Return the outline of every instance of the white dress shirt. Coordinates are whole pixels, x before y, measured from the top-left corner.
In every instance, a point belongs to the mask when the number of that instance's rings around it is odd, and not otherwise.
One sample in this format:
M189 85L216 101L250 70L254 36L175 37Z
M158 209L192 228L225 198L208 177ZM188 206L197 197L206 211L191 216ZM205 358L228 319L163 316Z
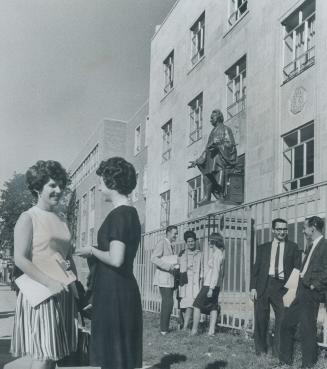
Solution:
M284 277L284 269L283 262L284 256L285 242L283 241L279 241L275 238L272 242L271 250L270 263L269 272L269 276L275 277L275 262L277 251L278 243L280 243L279 259L278 264L278 278L283 279Z
M304 278L303 277L305 274L308 268L311 257L316 247L319 242L323 237L322 234L320 237L316 238L313 242L313 243L312 247L308 256L305 264L301 273L300 272L300 277Z

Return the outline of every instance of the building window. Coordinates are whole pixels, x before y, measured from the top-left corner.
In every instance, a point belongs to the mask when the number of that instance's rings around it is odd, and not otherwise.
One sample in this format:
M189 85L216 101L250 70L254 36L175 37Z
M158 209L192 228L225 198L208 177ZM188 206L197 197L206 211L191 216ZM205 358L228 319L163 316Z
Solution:
M284 83L311 66L315 63L315 0L310 0L305 2L294 12L282 22L284 29L284 69L283 67Z
M136 173L136 186L132 193L132 201L135 202L139 199L139 180L140 178L139 173Z
M83 194L82 201L82 216L83 218L86 217L87 211L87 194L85 194L84 196Z
M89 236L90 246L93 246L95 244L94 240L95 242L94 237L94 228L92 228L94 227L90 228L89 232Z
M166 123L166 124L162 126L162 136L163 140L162 153L162 158L163 162L164 162L170 159L171 155L172 137L172 120L171 120Z
M190 212L198 207L199 201L201 200L202 190L202 180L201 176L198 176L188 181L188 211Z
M172 51L169 55L164 61L163 63L164 67L164 72L165 80L164 93L168 93L173 87L174 73L174 51Z
M314 183L314 124L312 122L304 126L283 136L284 147L283 156L284 167L283 180L283 188L287 191L297 189Z
M134 146L134 153L135 155L141 151L141 126L137 126L135 129Z
M95 186L91 188L90 193L90 209L91 211L95 209L95 190L96 190Z
M246 56L243 56L240 60L235 63L232 67L228 69L225 73L227 77L227 111L228 119L236 115L245 109L246 89Z
M163 228L167 227L169 225L170 205L170 191L168 190L160 195L161 199L160 216L160 227Z
M247 0L229 0L229 15L228 22L230 26L232 26L246 13L247 9Z
M201 93L194 99L189 103L190 111L190 143L196 142L197 141L202 138L202 134L203 114L203 94Z
M82 247L85 247L86 245L86 232L82 232L81 235L81 243Z
M203 13L194 24L190 29L191 33L191 61L193 65L197 63L204 55L204 48L205 26L205 13Z

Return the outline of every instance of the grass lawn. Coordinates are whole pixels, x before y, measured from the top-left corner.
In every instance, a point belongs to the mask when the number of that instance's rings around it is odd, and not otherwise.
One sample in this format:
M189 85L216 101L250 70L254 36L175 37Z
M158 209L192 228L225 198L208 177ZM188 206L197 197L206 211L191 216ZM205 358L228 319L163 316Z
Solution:
M255 355L253 340L243 332L235 331L222 332L219 328L215 337L207 337L206 332L201 333L197 336L191 337L188 332L184 332L177 330L177 324L175 320L171 322L172 331L165 336L161 336L159 332L159 316L156 314L144 313L144 364L151 365L153 369L217 369L227 368L232 369L255 369L282 368L297 369L301 367L301 359L299 355L299 348L296 349L296 358L292 367L286 366L278 366L278 359L274 357L270 354L258 357ZM327 359L324 359L326 351L322 351L318 362L314 369L327 369ZM208 327L203 327L206 331Z

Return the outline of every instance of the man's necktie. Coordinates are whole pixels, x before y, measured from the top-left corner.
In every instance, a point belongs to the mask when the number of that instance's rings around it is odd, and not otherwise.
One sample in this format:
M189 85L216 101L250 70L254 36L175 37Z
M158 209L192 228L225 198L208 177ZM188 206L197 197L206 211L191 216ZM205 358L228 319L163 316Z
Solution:
M279 263L280 247L280 242L278 242L276 254L275 261L275 278L279 278Z

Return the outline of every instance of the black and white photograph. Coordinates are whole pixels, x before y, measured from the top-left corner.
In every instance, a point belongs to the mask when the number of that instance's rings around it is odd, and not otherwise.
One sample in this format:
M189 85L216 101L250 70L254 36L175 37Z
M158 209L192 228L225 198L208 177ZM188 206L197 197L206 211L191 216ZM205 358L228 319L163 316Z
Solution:
M0 0L0 369L270 369L327 368L327 149L327 59L327 2L323 0Z

